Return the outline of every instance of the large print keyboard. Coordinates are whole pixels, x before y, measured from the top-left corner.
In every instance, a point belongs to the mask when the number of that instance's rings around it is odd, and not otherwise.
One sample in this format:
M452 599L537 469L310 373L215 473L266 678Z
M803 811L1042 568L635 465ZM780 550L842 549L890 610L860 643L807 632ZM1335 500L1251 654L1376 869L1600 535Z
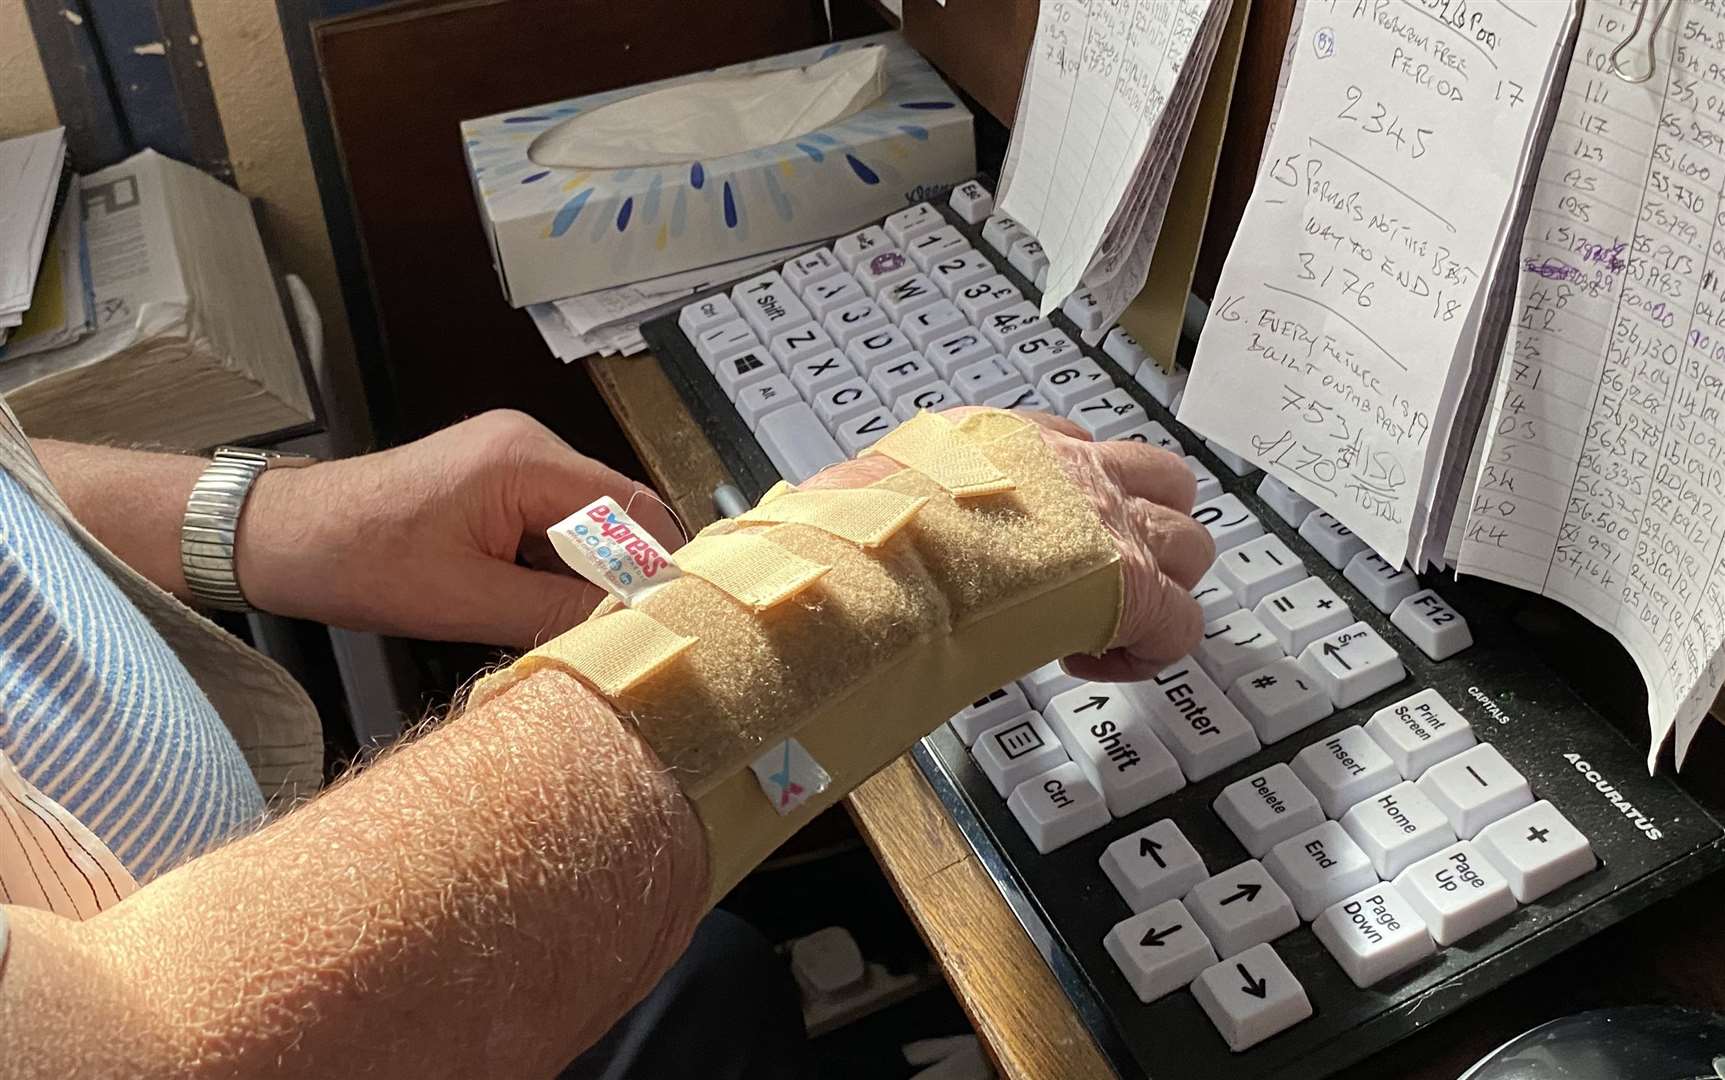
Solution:
M1701 805L1669 777L1648 777L1641 752L1532 656L1504 614L1509 595L1487 583L1430 580L1383 561L1337 520L1172 419L1183 376L1152 360L1081 293L1047 319L1036 306L1047 257L1018 224L994 212L987 186L973 180L938 205L924 202L643 326L644 337L749 496L857 453L916 412L967 403L1060 413L1101 439L1146 440L1183 455L1200 481L1195 517L1209 529L1220 555L1194 591L1208 623L1194 653L1142 684L1082 683L1051 664L981 698L924 741L913 754L1119 1074L1155 1077L1321 1077L1356 1061L1725 863L1721 808Z

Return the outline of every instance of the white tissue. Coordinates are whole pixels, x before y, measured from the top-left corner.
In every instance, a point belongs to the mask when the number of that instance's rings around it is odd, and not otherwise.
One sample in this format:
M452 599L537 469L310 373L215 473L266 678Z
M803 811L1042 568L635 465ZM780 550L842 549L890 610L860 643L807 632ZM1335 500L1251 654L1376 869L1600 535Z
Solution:
M842 52L808 66L733 77L696 80L608 104L547 129L530 144L528 157L541 166L593 169L610 169L671 164L718 157L780 143L845 119L867 107L884 94L886 50L876 45Z

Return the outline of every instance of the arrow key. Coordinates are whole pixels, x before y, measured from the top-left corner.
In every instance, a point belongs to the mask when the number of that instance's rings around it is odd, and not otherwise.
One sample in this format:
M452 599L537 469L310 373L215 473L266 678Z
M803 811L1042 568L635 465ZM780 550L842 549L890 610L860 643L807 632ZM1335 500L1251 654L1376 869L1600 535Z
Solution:
M1300 655L1299 662L1329 694L1338 709L1356 704L1402 681L1406 676L1406 671L1394 649L1365 622L1356 622L1309 644Z
M1204 969L1216 963L1217 957L1209 941L1197 927L1189 912L1179 900L1169 900L1116 924L1104 939L1105 948L1142 1002L1149 1003L1192 982Z
M1101 867L1131 910L1141 912L1172 899L1179 899L1208 876L1208 870L1197 852L1171 819L1161 819L1110 844L1100 859Z
M1270 944L1260 944L1204 970L1192 985L1194 995L1232 1051L1241 1052L1311 1016L1314 1010L1305 992Z
M1272 940L1297 928L1300 921L1292 902L1259 861L1254 859L1242 863L1197 885L1184 899L1187 907L1218 953L1225 958Z

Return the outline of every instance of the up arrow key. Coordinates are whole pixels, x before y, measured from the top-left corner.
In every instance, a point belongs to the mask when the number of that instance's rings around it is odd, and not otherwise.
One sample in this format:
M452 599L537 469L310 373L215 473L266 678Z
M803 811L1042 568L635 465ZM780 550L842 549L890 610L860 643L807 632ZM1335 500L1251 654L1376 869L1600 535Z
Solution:
M1148 837L1142 837L1140 841L1139 853L1141 857L1148 857L1154 860L1158 868L1166 869L1166 863L1160 853L1162 849L1162 844Z
M1330 657L1343 668L1347 670L1352 670L1352 666L1343 658L1341 649L1337 648L1332 642L1325 642L1322 648L1323 652Z
M1260 999L1267 998L1267 982L1263 979L1255 979L1243 963L1237 963L1235 967L1244 981L1241 991L1248 995Z

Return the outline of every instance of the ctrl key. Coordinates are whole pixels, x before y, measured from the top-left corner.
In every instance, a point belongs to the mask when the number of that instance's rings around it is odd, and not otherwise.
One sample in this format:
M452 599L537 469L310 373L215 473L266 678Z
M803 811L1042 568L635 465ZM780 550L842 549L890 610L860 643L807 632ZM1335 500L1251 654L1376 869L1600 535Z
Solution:
M1313 1008L1304 990L1269 943L1261 943L1204 970L1192 984L1193 994L1232 1051L1239 1053L1313 1015Z
M1117 923L1104 939L1105 948L1141 1001L1148 1004L1188 984L1218 961L1214 950L1180 900L1170 900Z
M1085 777L1079 765L1069 761L1018 785L1008 799L1008 807L1040 853L1046 854L1108 823L1112 819L1103 798Z
M794 483L801 482L825 467L846 459L845 454L807 404L798 402L772 412L761 419L755 430L756 439L771 461L785 479Z

